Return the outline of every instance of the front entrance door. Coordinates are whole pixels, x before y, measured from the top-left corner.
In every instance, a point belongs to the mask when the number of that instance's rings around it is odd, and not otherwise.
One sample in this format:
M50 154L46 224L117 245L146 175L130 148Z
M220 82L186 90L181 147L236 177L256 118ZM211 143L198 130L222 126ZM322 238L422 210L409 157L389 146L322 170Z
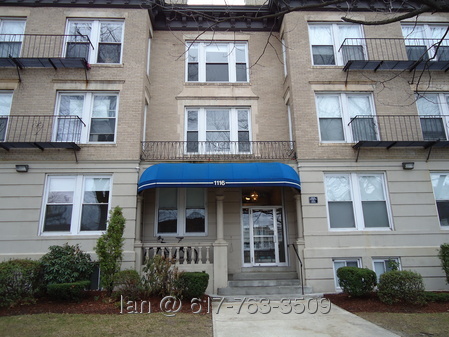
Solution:
M283 220L282 208L278 207L256 207L252 208L242 208L243 228L243 239L244 261L244 266L274 266L286 264L286 255L285 238Z

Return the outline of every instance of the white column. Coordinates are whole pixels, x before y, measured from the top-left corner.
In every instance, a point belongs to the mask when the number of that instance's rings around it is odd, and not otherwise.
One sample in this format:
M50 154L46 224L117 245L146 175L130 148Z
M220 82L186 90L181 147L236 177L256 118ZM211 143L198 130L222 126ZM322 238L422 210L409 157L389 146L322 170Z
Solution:
M224 218L223 205L224 195L216 195L216 202L217 204L216 209L217 213L216 216L217 236L216 240L213 245L214 247L214 290L212 290L216 293L218 288L227 287L228 283L228 277L227 248L228 244L224 239Z
M139 195L137 197L136 213L135 234L134 250L135 248L135 269L140 273L141 271L143 255L142 254L142 249L143 249L141 240L142 226L142 212L143 196Z
M304 232L304 226L303 222L302 209L301 196L299 193L294 195L296 205L297 227L297 238L295 244L297 252L299 256L299 261L295 252L295 257L294 257L297 261L297 265L298 275L306 286L306 280L304 260L304 251L305 247ZM300 265L302 261L302 266Z
M300 194L296 194L294 195L296 206L296 210L297 230L297 239L299 240L303 240L304 238L304 233L303 220L302 211L301 196Z

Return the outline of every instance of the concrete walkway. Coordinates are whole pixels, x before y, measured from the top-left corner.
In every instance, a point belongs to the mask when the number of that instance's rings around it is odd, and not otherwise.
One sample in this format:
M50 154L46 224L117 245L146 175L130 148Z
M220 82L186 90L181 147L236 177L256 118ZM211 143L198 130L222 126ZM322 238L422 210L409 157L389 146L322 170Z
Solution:
M244 300L240 299L236 302L213 302L213 333L214 337L280 336L284 337L293 336L304 336L322 337L326 336L363 337L367 336L378 337L393 337L397 335L342 309L332 304L329 311L328 301L317 298L313 298L288 302L288 300L279 301L257 300L248 297Z

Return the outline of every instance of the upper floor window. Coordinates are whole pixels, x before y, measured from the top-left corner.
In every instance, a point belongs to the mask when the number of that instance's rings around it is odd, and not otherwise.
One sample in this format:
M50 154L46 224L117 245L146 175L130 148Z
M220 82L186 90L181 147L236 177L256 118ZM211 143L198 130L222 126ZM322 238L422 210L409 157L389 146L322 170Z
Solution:
M1 92L0 90L0 141L5 141L7 134L7 127L9 118L12 99L12 92Z
M318 93L316 97L317 112L319 121L320 137L322 142L353 142L361 140L377 140L378 135L372 98L371 94L347 93Z
M205 195L205 190L201 188L161 188L158 191L157 221L156 234L171 235L204 235L206 232L206 218Z
M441 226L449 229L449 172L445 173L432 173L431 176L432 184L437 206L438 213Z
M187 51L186 80L189 82L248 82L248 60L247 43L243 42L218 42L210 41L208 42L203 42L187 43Z
M59 117L55 133L55 137L56 141L63 141L87 143L102 143L107 142L111 143L115 141L117 112L118 104L118 93L84 92L63 93L59 93L57 102L56 113ZM68 120L67 116L78 116L83 122L83 126L80 126L80 121L72 118Z
M124 23L120 20L83 20L69 20L67 26L67 34L72 36L68 38L66 46L66 57L84 57L90 63L121 63L122 53L123 29ZM86 38L82 36L89 36L90 43Z
M78 175L74 176L48 176L45 188L44 199L42 227L42 232L48 232L66 234L79 234L84 232L86 234L106 230L110 199L111 180L111 176L89 176Z
M0 18L0 58L15 57L19 57L20 55L21 47L23 39L23 35L25 30L25 19L4 19Z
M351 229L355 230L372 229L383 229L390 228L390 215L386 189L383 174L361 174L351 173L345 174L325 174L325 186L329 219L329 224L331 229Z
M344 65L349 60L364 60L364 46L362 29L360 25L350 24L309 24L309 35L312 55L313 65Z
M243 108L188 108L186 111L186 152L191 153L211 154L218 153L248 153L251 151L250 144L250 126L249 109Z
M402 31L405 41L408 60L418 60L422 58L423 60L444 61L449 61L449 36L443 37L447 29L447 25L427 24L402 24Z
M437 93L433 94L427 93L425 94L420 94L416 101L420 119L421 127L424 140L448 140L449 112L449 94L445 93Z

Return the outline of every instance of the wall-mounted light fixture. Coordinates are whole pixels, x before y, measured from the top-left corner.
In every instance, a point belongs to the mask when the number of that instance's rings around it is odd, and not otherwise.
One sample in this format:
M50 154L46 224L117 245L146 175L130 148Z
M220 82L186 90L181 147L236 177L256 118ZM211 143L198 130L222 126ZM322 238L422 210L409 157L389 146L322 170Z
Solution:
M405 170L410 170L414 169L414 162L403 162L402 164L402 168Z
M29 165L15 165L15 168L17 172L28 172L29 168Z

